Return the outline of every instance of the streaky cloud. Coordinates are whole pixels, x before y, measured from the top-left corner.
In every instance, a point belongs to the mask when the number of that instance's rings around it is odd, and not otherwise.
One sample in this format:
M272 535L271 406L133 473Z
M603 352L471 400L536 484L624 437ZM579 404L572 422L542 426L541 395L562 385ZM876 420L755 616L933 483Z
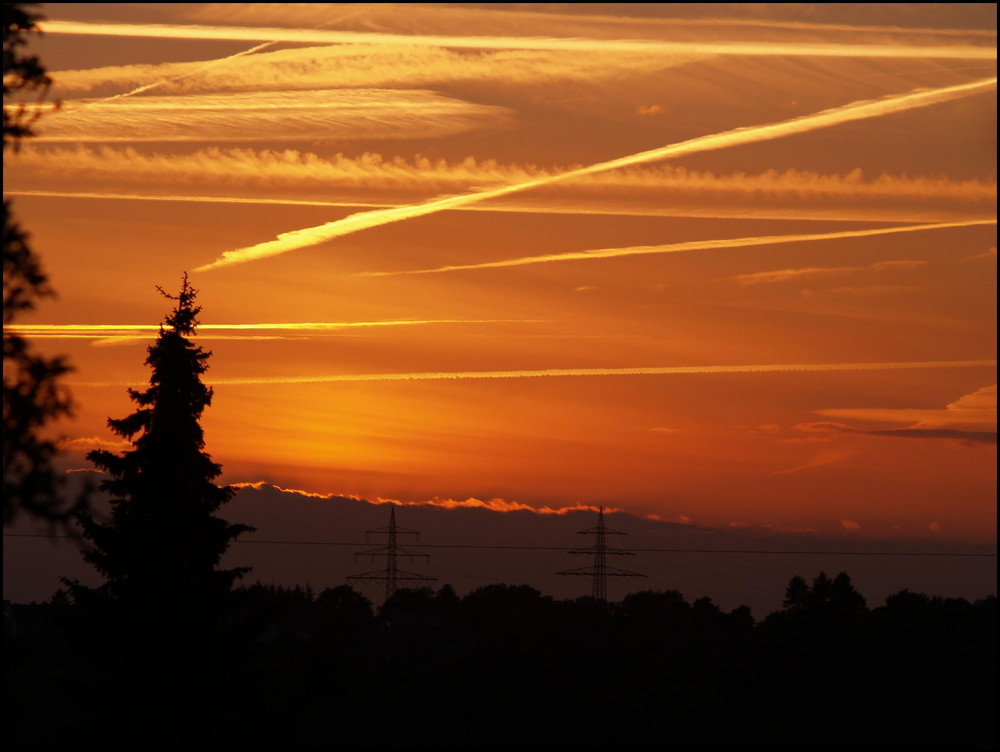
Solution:
M839 222L878 223L923 220L929 222L956 221L985 221L986 210L978 211L976 206L942 209L940 204L915 208L912 204L895 207L879 207L868 204L834 207L829 205L808 207L789 205L716 206L706 205L682 206L630 206L595 203L588 206L585 202L552 204L541 202L535 206L529 203L493 205L468 205L455 210L492 213L648 217L680 217L718 219L764 219ZM401 204L377 201L317 200L290 198L162 194L14 189L5 194L13 196L131 201L332 207L337 208L391 208ZM979 254L975 258L996 257L992 254Z
M149 96L125 101L67 101L57 117L47 119L33 139L37 142L177 142L290 140L431 138L453 135L507 120L509 111L501 107L473 104L421 90L326 89L303 92L254 92L173 96Z
M340 88L437 89L446 82L471 82L500 85L536 85L551 82L594 82L631 73L647 74L702 59L707 55L528 50L497 50L471 55L464 51L440 48L357 45L350 44L321 47L300 47L251 55L249 51L220 60L112 66L55 72L54 77L60 92L85 94L97 89L132 87L135 91L158 87L171 94L273 90L283 91ZM253 47L256 51L273 43Z
M743 365L646 367L632 368L597 368L454 372L437 372L351 375L345 374L311 377L215 380L215 384L284 383L312 383L364 381L402 381L566 377L729 374L796 372L864 371L939 368L986 367L997 365L996 360L977 360L973 361L938 361L871 363Z
M903 428L901 429L887 429L863 431L865 435L887 437L925 439L940 439L957 440L965 443L976 444L997 444L997 431L985 432L967 431L952 429L937 429Z
M541 515L565 515L571 512L582 511L598 512L598 507L579 503L558 507L543 506L539 507L532 506L521 502L499 498L481 500L472 496L463 500L435 497L431 499L420 501L403 501L378 497L368 503L383 504L392 504L400 506L428 506L446 509L482 509L490 511L503 513L525 511ZM609 513L621 511L614 507L605 507L604 512Z
M21 183L26 175L49 176L57 163L63 183L68 176L88 181L98 178L146 186L153 177L159 185L173 183L223 186L243 191L266 187L267 194L256 199L313 205L348 205L348 201L331 201L331 195L347 187L352 197L378 191L380 196L366 204L352 198L355 206L386 206L384 192L391 192L394 207L407 195L468 191L474 186L513 185L571 171L579 166L551 167L468 157L458 162L415 156L409 160L368 152L357 156L323 155L291 149L206 148L183 154L142 152L130 147L52 146L38 149L25 146L9 167L17 170ZM682 204L693 196L762 199L753 203L755 212L778 197L823 201L864 199L866 205L876 200L893 199L973 202L995 210L996 181L952 180L939 176L880 175L868 179L859 168L841 175L799 170L769 170L755 174L739 173L719 174L666 164L628 167L569 180L545 196L545 203L585 202L587 207L625 194L632 203L647 196L651 204ZM304 190L324 197L313 202L302 195ZM276 188L293 193L288 199L275 196Z
M996 219L900 226L896 227L808 234L749 237L695 241L654 246L638 246L619 248L597 249L527 257L475 264L445 266L431 269L390 272L365 272L357 276L394 276L410 274L426 274L494 268L501 268L543 263L588 260L645 255L760 246L788 243L803 243L816 241L866 237L911 232L995 224ZM820 272L855 271L863 267L853 268L818 270L786 270L786 272ZM770 278L764 280L756 279L746 284L777 280ZM781 272L761 272L760 275L775 275ZM743 275L754 279L758 275Z
M353 374L335 374L304 376L217 378L212 381L212 385L264 385L366 382L429 381L537 378L689 375L833 372L957 368L996 367L996 360L969 360L965 361L928 361L869 363L730 365L609 368L586 368L478 371ZM72 386L89 387L121 386L122 382L74 382Z
M121 451L127 449L131 446L130 442L126 440L113 441L97 437L64 437L58 441L57 445L61 451L104 449L115 451Z
M882 429L863 429L840 423L820 422L796 425L794 429L809 433L832 434L843 434L890 438L954 440L970 446L997 444L997 430L989 431L949 428L927 428L917 427ZM795 469L772 474L781 474L785 472L794 472Z
M202 271L269 257L311 246L339 237L370 228L463 206L582 176L673 157L775 139L842 124L906 111L981 93L995 87L997 79L993 77L963 84L932 89L923 89L874 100L857 101L843 106L771 124L743 127L681 142L518 184L442 198L412 206L354 214L334 222L281 234L277 239L223 253L219 259L195 270Z
M355 494L337 493L320 493L292 488L288 488L265 481L242 481L228 484L232 487L240 490L247 488L258 491L273 488L282 493L297 495L312 499L357 501L375 505L383 505L387 504L416 507L427 506L448 509L481 509L501 513L525 511L541 515L564 515L578 511L598 511L599 507L580 503L556 507L547 506L534 506L513 500L508 500L500 498L480 499L473 497L458 500L450 498L434 497L430 499L417 501L407 501L379 496L369 499ZM606 506L603 511L610 513L622 511L616 507Z
M233 324L199 324L197 338L214 339L277 339L280 335L256 335L252 332L272 332L291 335L312 336L361 329L437 325L497 324L522 323L542 323L535 319L445 319L407 320L398 320L342 322L259 323ZM5 327L12 333L37 339L92 339L103 345L150 339L161 330L158 325L138 324L20 324ZM220 332L245 332L245 335L216 334Z
M48 21L44 28L47 33L64 34L195 40L216 40L334 44L357 44L442 47L469 49L521 49L534 50L696 53L726 55L893 58L928 58L985 60L996 59L996 47L960 44L944 45L873 44L731 41L722 42L561 38L439 35L420 35L294 28L152 24L94 23L71 21Z
M909 423L911 429L950 429L979 431L988 426L997 426L997 392L996 383L964 395L942 408L838 408L817 410L816 413L827 417L886 422ZM841 424L831 424L822 424L836 426Z
M878 262L866 266L844 267L817 267L782 269L737 275L733 279L742 285L747 286L765 284L773 284L788 281L819 278L835 275L840 275L866 271L907 270L926 265L928 261L918 260L896 260L892 261Z
M188 64L189 68L186 72L160 78L150 83L138 86L128 91L106 97L91 103L83 103L78 107L85 107L91 104L100 104L112 102L147 92L151 90L173 84L183 80L202 75L209 70L232 61L255 53L274 45L274 42L266 42L225 57L193 64Z
M506 37L528 30L537 36L544 28L550 36L576 37L600 35L633 38L638 34L675 33L684 29L699 31L707 27L716 36L721 28L774 30L874 32L883 35L953 36L996 37L995 30L968 28L931 28L925 24L883 25L820 20L816 6L797 7L781 3L781 10L791 9L790 18L776 18L775 7L770 5L768 17L761 17L759 5L731 4L720 13L718 5L710 8L708 17L690 17L680 4L681 13L675 15L631 17L591 13L580 15L570 6L536 9L529 6L494 8L450 6L409 6L404 18L389 4L347 4L340 6L351 11L334 17L338 28L388 31L401 21L409 27L416 26L413 19L418 19L420 29L461 28L471 33L480 28L494 34L502 28ZM309 3L209 3L191 5L184 17L191 22L249 25L313 26L320 22L332 22L329 4Z
M997 385L993 384L962 396L946 406L947 410L959 415L976 414L982 411L992 411L995 420L997 405Z

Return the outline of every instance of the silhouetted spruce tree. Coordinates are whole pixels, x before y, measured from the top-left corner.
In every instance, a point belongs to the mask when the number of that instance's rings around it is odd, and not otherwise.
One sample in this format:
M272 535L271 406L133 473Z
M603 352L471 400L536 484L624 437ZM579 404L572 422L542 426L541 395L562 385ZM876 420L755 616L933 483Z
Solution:
M214 393L200 381L210 354L187 339L196 329L201 308L195 304L197 291L191 287L185 274L180 292L176 297L156 288L176 305L162 323L156 343L149 347L146 363L153 371L146 391L128 390L138 409L123 419L108 419L112 432L132 442L132 448L119 455L103 450L92 451L87 457L111 477L100 486L112 496L110 522L101 525L88 514L80 517L83 534L93 544L82 555L107 578L99 592L122 604L189 611L218 603L249 568L219 569L220 560L232 541L252 527L231 524L214 515L236 492L231 486L219 487L212 482L222 471L204 450L204 439L199 420Z

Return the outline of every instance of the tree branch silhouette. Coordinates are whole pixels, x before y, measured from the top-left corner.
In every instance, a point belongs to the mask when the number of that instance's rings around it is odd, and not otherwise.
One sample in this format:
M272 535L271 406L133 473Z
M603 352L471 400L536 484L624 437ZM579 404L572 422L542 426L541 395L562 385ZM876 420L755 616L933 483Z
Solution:
M70 499L62 477L52 465L58 452L54 441L44 436L45 425L71 414L72 400L61 379L71 369L65 359L40 355L26 338L10 332L9 328L20 316L33 310L41 299L55 295L38 255L31 249L28 236L14 217L11 201L3 199L3 380L4 448L3 523L8 526L22 513L71 529L68 521L88 504L87 490ZM32 125L42 112L39 108L29 109L24 103L10 104L8 100L22 93L33 93L43 101L52 82L36 56L27 55L24 50L32 36L40 33L37 23L43 17L29 9L35 4L3 3L3 152L17 152L22 139L32 136Z

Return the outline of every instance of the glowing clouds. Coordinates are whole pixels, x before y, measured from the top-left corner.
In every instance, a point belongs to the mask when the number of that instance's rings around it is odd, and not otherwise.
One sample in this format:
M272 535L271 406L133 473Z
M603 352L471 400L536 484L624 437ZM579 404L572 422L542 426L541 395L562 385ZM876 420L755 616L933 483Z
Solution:
M404 45L474 49L641 52L652 53L693 53L723 55L836 57L952 59L969 60L996 60L996 49L988 46L958 44L940 45L804 43L790 43L739 41L716 42L712 41L682 42L650 40L545 38L536 36L499 37L422 34L417 35L313 29L152 24L92 24L69 21L49 21L45 31L60 34L143 37L168 39L345 44Z
M251 54L249 50L218 60L154 65L132 65L61 71L54 75L60 90L76 94L155 86L168 93L186 93L256 91L263 89L279 91L340 88L437 89L444 82L473 82L497 85L537 85L556 82L604 80L631 73L648 73L701 58L697 55L654 55L589 52L507 51L472 54L437 48L340 44L327 47L308 47Z
M944 440L956 441L963 445L971 447L995 445L997 441L996 384L965 395L941 409L913 408L897 408L825 409L815 411L824 416L857 420L873 423L902 423L910 425L904 427L864 429L834 422L805 424L796 428L809 432L818 431L837 434L849 434L875 437Z
M544 12L446 5L77 5L52 6L50 13L95 23L50 28L45 44L62 110L37 121L39 135L5 165L6 188L51 271L60 299L39 308L23 331L44 352L71 357L80 414L71 436L107 438L106 416L118 414L160 317L153 288L184 269L219 269L197 277L207 303L198 338L219 355L209 378L217 393L206 426L209 446L232 479L386 504L401 500L435 509L552 510L611 503L665 520L723 525L732 520L871 537L890 524L942 523L947 536L992 534L995 494L991 448L995 348L995 201L995 31L984 10L863 8L853 24L823 24L836 10L689 6L605 10L547 6ZM225 266L299 249L312 251L226 272ZM942 510L940 488L962 501ZM96 22L165 21L160 27Z
M255 202L274 204L383 207L416 203L430 195L468 193L476 187L513 185L569 171L574 168L471 158L460 160L391 157L378 153L324 155L291 149L205 148L181 154L107 146L25 148L5 167L16 180L19 194L213 202ZM931 222L989 218L995 216L996 186L992 181L884 175L867 177L858 169L839 175L793 170L719 174L665 165L642 165L583 177L482 203L459 206L459 210L576 213L617 215L803 218L862 221ZM61 175L57 191L52 191L54 164ZM197 194L184 193L197 185ZM87 190L68 190L78 184ZM100 193L90 189L100 183Z
M238 324L202 324L198 326L197 339L235 339L254 340L291 338L304 339L341 334L348 331L390 327L406 327L436 325L498 324L503 323L538 323L533 320L456 319L424 320L408 320L359 321L351 322L254 323ZM103 345L150 340L156 336L160 326L143 324L135 325L33 324L8 326L9 331L35 339L76 339L93 340L94 345Z
M816 410L818 414L828 417L878 422L892 422L913 424L909 428L918 430L935 429L969 430L979 432L991 426L995 432L997 420L996 385L991 385L961 397L942 409L926 408L848 408Z
M981 367L997 365L995 360L976 361L938 361L916 362L780 364L746 365L675 366L659 367L548 369L530 370L349 374L305 376L215 379L212 384L295 384L352 382L454 380L614 376L646 376L716 374L746 374L798 372L864 371Z
M504 108L469 104L424 91L394 91L355 89L302 92L269 92L187 96L149 96L121 101L93 102L74 110L74 102L67 102L64 111L46 120L35 141L75 142L160 141L236 141L398 138L438 138L506 121L507 114Z
M482 500L472 497L462 500L436 497L425 501L415 501L411 502L379 498L372 503L384 504L388 503L403 506L427 506L448 509L482 509L501 513L526 511L541 515L565 515L571 512L582 511L598 511L597 507L589 505L577 504L554 508L549 506L536 507L516 501L497 498ZM610 512L619 511L609 506L605 511Z
M258 491L273 488L281 493L294 495L312 499L358 501L374 505L382 505L389 504L404 507L434 507L444 509L481 509L499 513L520 512L528 512L545 516L553 515L560 516L579 511L598 511L599 507L580 503L555 507L545 505L534 506L517 501L500 498L480 499L472 497L461 499L435 497L425 500L409 501L379 496L369 499L353 494L329 493L317 493L294 488L288 488L262 481L230 483L232 487L239 489L249 488ZM604 512L611 513L622 511L614 507L606 506Z
M820 267L776 270L746 274L735 277L736 281L745 286L764 284L772 284L790 281L795 281L847 274L858 272L912 269L926 264L926 261L912 260L901 260L897 261L877 262L867 266L859 267Z
M374 227L455 208L582 176L683 155L776 139L864 119L879 117L982 93L996 87L996 77L969 83L896 95L873 101L862 101L777 123L746 127L689 140L518 184L434 200L420 205L354 214L344 219L322 225L280 234L275 240L225 252L214 262L198 268L202 271L264 258L315 245L339 237Z
M391 276L397 274L426 274L479 269L511 267L531 264L602 259L631 256L748 247L865 237L939 229L995 224L995 220L975 220L967 222L941 223L865 230L795 235L755 237L694 241L656 246L597 249L512 259L474 264L449 266L430 269L399 272L369 273L365 276ZM754 284L764 281L779 281L796 276L820 276L821 272L856 271L861 268L787 270L750 274L737 278L744 284ZM888 268L900 262L884 262L870 268ZM914 262L903 261L901 265L908 266Z

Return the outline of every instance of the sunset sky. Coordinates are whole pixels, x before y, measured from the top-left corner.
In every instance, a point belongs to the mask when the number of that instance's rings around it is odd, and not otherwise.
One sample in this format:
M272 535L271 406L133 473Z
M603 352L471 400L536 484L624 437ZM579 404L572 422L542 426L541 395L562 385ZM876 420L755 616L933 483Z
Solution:
M992 4L49 4L35 50L51 73L61 109L39 120L35 137L5 163L5 189L58 291L22 328L46 352L70 357L77 418L61 426L71 468L85 468L88 449L115 445L105 420L132 412L125 387L146 382L145 351L169 305L154 287L176 290L187 270L204 308L198 341L214 353L207 379L216 396L203 421L209 453L224 467L223 483L266 483L316 494L546 510L603 504L641 517L708 527L810 532L849 539L932 539L962 543L996 543L996 6Z

